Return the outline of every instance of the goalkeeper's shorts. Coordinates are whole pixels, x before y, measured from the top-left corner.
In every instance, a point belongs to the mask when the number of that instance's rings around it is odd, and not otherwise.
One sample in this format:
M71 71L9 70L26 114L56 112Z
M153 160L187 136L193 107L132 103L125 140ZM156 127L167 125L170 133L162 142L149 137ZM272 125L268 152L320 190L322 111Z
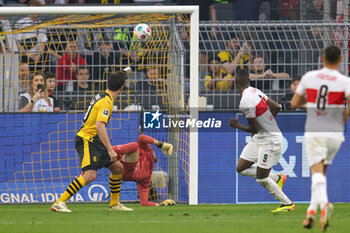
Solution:
M135 178L137 170L137 166L138 162L123 162L121 159L120 161L123 166L122 179L125 181L135 181Z

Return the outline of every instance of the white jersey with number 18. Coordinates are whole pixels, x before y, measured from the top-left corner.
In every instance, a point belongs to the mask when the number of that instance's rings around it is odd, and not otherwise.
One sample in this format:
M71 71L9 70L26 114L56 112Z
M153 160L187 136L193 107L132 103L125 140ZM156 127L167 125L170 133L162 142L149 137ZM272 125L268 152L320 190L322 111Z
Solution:
M305 137L320 137L333 138L344 141L344 116L343 114L345 97L350 96L350 82L349 78L343 75L336 70L325 68L323 69L307 72L302 78L297 88L296 93L306 97L307 103L307 117L305 127Z

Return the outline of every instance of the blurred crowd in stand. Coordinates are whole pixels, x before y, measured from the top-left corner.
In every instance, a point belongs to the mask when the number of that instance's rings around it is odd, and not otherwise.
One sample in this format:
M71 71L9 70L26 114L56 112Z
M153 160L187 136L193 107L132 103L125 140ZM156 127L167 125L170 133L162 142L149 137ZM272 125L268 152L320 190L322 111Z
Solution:
M209 13L208 8L210 9L210 13L212 16L214 11L218 12L215 17L219 20L282 20L286 19L293 20L322 20L324 16L324 0L251 0L247 1L235 0L36 0L42 5L50 6L51 5L105 5L152 5L156 4L169 5L200 5L201 10L200 17L203 20L209 20ZM28 5L32 0L0 0L0 5ZM329 14L331 19L336 19L337 9L339 6L337 2L343 0L330 0L330 10Z
M124 101L131 105L139 104L148 108L156 105L159 106L163 101L159 99L166 95L169 53L153 49L152 45L146 45L137 42L129 29L120 27L111 32L97 32L92 29L83 32L79 29L52 28L40 29L1 36L0 53L18 53L18 70L19 112L49 112L74 109L85 109L92 95L106 88L105 83L110 73L133 64L133 75L125 87L134 93L136 101ZM32 6L65 5L115 5L119 4L134 5L140 4L187 5L200 5L200 20L211 27L200 27L200 93L209 98L211 93L222 95L234 91L234 77L238 69L246 69L250 72L251 85L260 89L276 91L283 90L283 96L278 95L278 100L282 105L284 110L288 110L291 95L300 80L301 73L293 72L292 61L286 62L288 54L284 55L282 64L280 62L281 56L268 51L267 47L257 46L256 41L237 31L225 31L225 35L216 23L225 20L245 21L256 20L262 21L271 20L322 20L325 16L323 0L271 0L267 1L257 0L244 1L234 0L204 0L200 1L190 0L99 0L0 0L0 5L23 5ZM11 26L6 16L0 16L0 31L7 32L41 24L39 15L29 15L18 20ZM310 27L310 34L314 39L305 42L304 46L321 51L323 47L321 29ZM186 49L189 50L189 34L182 15L177 15L177 21L184 26L179 26L179 35ZM331 0L327 16L331 19L338 19L341 4ZM189 93L189 71L186 65L185 93ZM313 52L311 60L306 64L317 64L320 54ZM213 41L221 41L215 48ZM148 52L144 53L144 46L148 47ZM128 106L118 106L122 108L133 109ZM185 64L189 64L188 55ZM331 38L336 36L332 31ZM170 46L165 44L160 47Z

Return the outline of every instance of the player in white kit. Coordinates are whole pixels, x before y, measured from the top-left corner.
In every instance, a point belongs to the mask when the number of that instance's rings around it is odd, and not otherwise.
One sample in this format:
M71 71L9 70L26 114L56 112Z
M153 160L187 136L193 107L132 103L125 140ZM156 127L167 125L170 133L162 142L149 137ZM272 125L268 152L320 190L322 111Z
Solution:
M321 230L325 231L329 226L330 217L333 210L333 206L328 200L327 189L326 172L327 166L331 164L344 139L344 127L348 117L349 110L344 108L344 98L347 97L349 107L350 93L349 78L338 72L338 67L341 60L341 50L335 46L328 46L324 51L322 58L324 66L322 69L308 72L303 76L294 96L293 97L291 103L292 108L297 108L306 103L307 109L307 117L305 127L305 137L307 157L312 177L311 180L311 199L303 225L306 228L312 228L315 224L316 213L319 205L321 210L320 225Z
M235 82L236 88L240 91L241 97L239 108L248 121L249 125L243 125L239 123L237 119L231 118L230 125L235 128L245 131L252 134L250 141L243 149L236 167L237 172L243 175L255 178L257 182L267 189L275 198L281 200L281 206L271 212L285 211L286 212L295 210L295 205L285 194L278 183L284 183L285 176L270 173L273 166L277 164L282 154L282 147L283 137L281 132L276 123L275 118L281 107L275 102L267 97L264 93L257 89L250 86L249 74L247 70L241 69L236 73ZM252 165L256 163L256 167Z

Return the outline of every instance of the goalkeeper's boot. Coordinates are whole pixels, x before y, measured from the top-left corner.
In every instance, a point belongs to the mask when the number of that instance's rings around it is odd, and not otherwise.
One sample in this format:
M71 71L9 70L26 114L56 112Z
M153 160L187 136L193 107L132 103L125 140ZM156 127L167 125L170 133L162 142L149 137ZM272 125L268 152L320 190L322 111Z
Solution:
M111 211L133 211L133 209L127 207L120 203L117 204L119 205L114 206L110 206L109 209Z
M287 176L283 174L279 174L278 176L279 178L277 182L276 182L281 190L283 190L283 185L285 184L287 177ZM275 199L277 199L276 196Z
M288 205L283 204L279 205L281 206L277 208L276 209L271 211L272 212L290 212L295 210L295 204L293 203Z
M65 202L61 201L57 203L55 203L51 206L51 210L55 212L73 212L67 208L69 207L67 207Z
M167 155L171 156L173 152L173 145L169 143L164 142L161 148L161 151L166 155Z
M306 217L303 222L303 227L309 229L313 228L316 222L316 211L311 209L307 212Z
M330 224L330 218L334 208L332 203L326 203L322 209L321 210L320 227L321 231L325 231L329 228Z

